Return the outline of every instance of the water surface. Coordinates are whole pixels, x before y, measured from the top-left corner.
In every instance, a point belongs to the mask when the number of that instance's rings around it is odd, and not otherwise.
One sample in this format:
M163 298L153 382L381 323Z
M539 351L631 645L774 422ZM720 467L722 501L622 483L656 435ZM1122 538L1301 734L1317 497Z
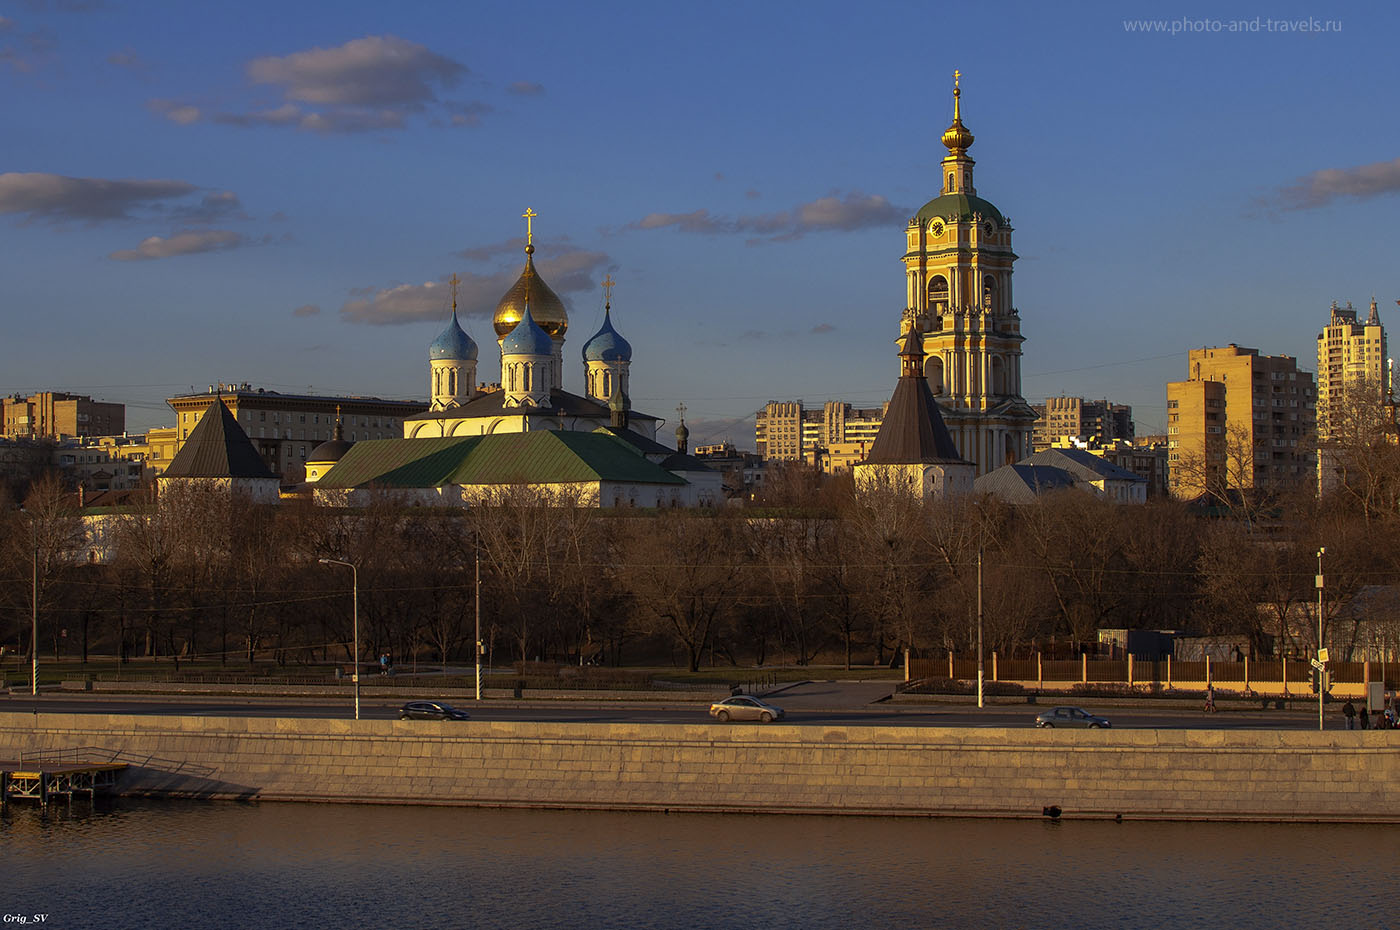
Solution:
M221 803L119 800L39 811L16 804L0 823L0 913L14 915L46 914L51 928L554 928L789 928L1400 927L1400 906L1390 877L1400 852L1400 828L1392 826L1073 822L515 811L397 806Z

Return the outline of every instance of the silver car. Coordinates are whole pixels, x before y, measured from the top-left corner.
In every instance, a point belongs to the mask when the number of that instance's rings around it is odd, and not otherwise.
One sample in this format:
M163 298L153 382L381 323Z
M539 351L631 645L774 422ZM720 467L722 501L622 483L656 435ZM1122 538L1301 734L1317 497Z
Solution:
M1081 708L1069 706L1060 706L1042 713L1036 717L1035 726L1039 728L1071 727L1086 728L1111 728L1110 720L1089 713Z
M731 720L754 720L767 723L784 718L784 711L755 697L741 695L728 698L710 705L709 714L720 722L727 722Z

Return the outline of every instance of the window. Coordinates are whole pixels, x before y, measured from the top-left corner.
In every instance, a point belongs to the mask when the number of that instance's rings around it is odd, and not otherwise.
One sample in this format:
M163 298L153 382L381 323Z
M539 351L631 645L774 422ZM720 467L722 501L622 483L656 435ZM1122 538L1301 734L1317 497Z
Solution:
M949 288L947 280L943 275L935 275L930 281L928 287L928 307L940 315L948 309Z

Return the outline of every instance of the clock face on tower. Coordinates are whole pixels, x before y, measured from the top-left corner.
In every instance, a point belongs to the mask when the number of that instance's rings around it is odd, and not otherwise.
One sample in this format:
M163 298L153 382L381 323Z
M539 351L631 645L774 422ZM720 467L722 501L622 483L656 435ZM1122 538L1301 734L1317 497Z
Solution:
M930 224L929 231L931 236L938 237L943 235L944 231L944 226L942 222L937 219Z

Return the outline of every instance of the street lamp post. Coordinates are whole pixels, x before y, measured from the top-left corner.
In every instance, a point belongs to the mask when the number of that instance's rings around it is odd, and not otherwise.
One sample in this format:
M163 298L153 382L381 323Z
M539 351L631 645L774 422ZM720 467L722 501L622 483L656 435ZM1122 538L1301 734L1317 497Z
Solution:
M36 544L34 548L31 596L31 696L37 696L38 657L37 633L38 629L38 580L39 548Z
M979 709L984 707L984 674L983 641L982 570L983 550L979 546L977 566L977 642L978 676L977 701Z
M482 696L482 656L483 650L481 636L480 567L480 547L478 538L475 556L475 695L475 700L479 702Z
M335 564L349 567L352 572L352 607L353 629L353 649L352 680L354 696L354 719L360 720L359 649L358 608L358 591L357 568L353 563L335 559L321 558L317 561L323 564Z
M1318 704L1318 720L1319 730L1324 730L1324 700L1326 679L1325 670L1325 659L1326 651L1323 644L1324 629L1323 624L1324 592L1324 579L1322 563L1325 547L1321 547L1317 550L1318 568L1316 579L1316 585L1318 593L1318 615L1317 660Z

